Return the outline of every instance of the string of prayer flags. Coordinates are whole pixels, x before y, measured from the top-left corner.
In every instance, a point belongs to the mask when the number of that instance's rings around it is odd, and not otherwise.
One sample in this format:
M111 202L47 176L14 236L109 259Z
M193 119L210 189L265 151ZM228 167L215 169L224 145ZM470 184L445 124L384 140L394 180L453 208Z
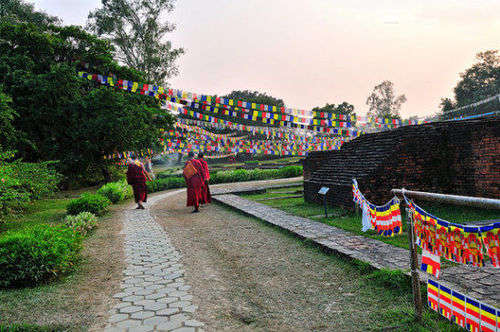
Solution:
M360 191L356 179L353 179L353 192L354 202L359 205L363 212L363 223L362 230L365 231L369 229L373 229L380 235L390 237L402 233L402 220L399 206L400 200L396 197L392 198L389 202L381 206L377 206L369 202ZM368 228L367 220L370 219L370 228Z
M421 270L428 273L433 275L438 279L439 279L440 269L441 271L440 262L440 256L432 254L432 253L426 250L422 250L422 255Z
M388 118L357 116L353 114L348 115L340 113L332 113L281 107L219 97L194 93L176 89L169 89L152 84L146 84L115 78L117 77L97 74L93 74L83 71L79 71L78 75L83 78L96 81L102 84L133 92L155 97L156 99L166 100L174 98L175 102L183 102L195 103L228 109L244 109L248 111L260 111L268 114L277 113L272 115L273 119L277 120L274 116L280 118L280 114L290 115L295 118L292 121L289 116L287 121L303 124L309 124L317 126L328 126L335 119L342 121L339 126L352 127L346 123L357 121L358 126L373 124L379 128L395 128L404 125L410 125L426 123L429 121L421 120L404 120Z
M409 210L413 217L413 225L416 236L416 243L424 250L454 262L483 268L485 256L483 252L486 251L486 256L490 258L493 267L500 268L500 244L499 237L500 223L498 222L483 226L467 225L462 225L445 221L430 214L405 197Z
M442 284L428 278L427 285L427 299L429 307L447 319L469 331L475 331L500 332L500 310L488 304L482 302L451 289Z

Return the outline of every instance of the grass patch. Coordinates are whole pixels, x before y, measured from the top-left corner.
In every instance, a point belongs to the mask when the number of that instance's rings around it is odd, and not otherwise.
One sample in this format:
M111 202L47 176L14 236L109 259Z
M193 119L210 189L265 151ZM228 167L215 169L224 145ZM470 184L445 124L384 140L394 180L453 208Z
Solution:
M29 204L22 215L10 215L5 218L5 222L1 227L1 231L16 230L30 227L42 224L53 224L53 225L62 223L64 217L66 213L66 206L71 199L43 199L41 200L35 201Z

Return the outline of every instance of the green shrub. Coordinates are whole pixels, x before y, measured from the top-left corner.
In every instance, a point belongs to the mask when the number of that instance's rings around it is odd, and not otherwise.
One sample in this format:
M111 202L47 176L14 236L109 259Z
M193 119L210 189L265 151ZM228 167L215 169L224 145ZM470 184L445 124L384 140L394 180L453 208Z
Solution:
M108 211L108 207L111 203L109 199L101 195L97 194L91 194L85 193L80 196L80 198L74 199L70 201L67 207L67 213L71 215L76 215L82 212L90 212L96 215L102 215Z
M13 157L14 152L10 152L0 153L0 218L7 213L22 209L29 202L34 199L38 199L49 196L57 190L57 185L60 179L60 175L52 168L53 162L35 163L26 163L18 161L6 162L5 160Z
M58 226L40 225L35 227L26 229L19 231L7 233L0 237L0 287L8 287L31 286L46 282L70 271L73 267L81 247L81 236L65 226Z
M303 174L303 167L299 165L293 165L289 166L286 166L279 169L279 173L280 177L284 178L302 176Z
M114 204L118 203L118 202L128 198L132 197L133 193L132 192L132 187L125 182L127 181L120 181L108 183L101 187L97 192L99 194L106 197Z
M186 186L185 181L183 177L172 176L170 177L165 177L156 179L147 183L148 192L153 192L167 190L169 189L182 188Z
M82 236L86 236L91 230L97 227L97 217L93 213L87 212L82 212L75 216L70 215L66 216L65 221L65 225Z

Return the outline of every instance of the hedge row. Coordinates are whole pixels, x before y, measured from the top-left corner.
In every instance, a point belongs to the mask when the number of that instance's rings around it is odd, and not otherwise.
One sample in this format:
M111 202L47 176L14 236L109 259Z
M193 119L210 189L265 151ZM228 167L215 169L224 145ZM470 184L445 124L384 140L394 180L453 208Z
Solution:
M210 183L213 184L237 182L260 180L271 179L286 178L300 176L302 175L302 166L298 166L292 165L293 166L288 166L278 169L269 169L237 170L221 171L211 175ZM153 192L185 187L185 182L183 177L169 176L171 177L160 177L153 181L147 183L148 189L149 192Z

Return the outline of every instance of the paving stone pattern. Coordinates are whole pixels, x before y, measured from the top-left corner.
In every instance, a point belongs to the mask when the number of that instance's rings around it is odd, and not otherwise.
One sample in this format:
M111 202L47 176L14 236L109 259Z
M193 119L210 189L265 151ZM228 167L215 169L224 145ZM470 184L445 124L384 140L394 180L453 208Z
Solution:
M152 217L148 209L144 210L133 210L131 205L131 210L127 210L123 222L123 232L125 236L124 247L127 267L124 271L121 286L121 291L113 296L120 302L111 311L105 331L163 331L196 332L202 331L203 324L191 318L197 307L191 303L193 297L189 293L190 286L184 282L184 271L180 259L180 254L172 245L164 230ZM160 200L184 191L184 189L153 196L149 201L149 206Z
M409 275L409 251L377 240L353 234L341 229L308 219L292 215L278 209L231 194L213 196L214 200L289 231L301 237L315 242L327 248L345 255L368 263L378 269L384 268L389 269L400 269ZM498 307L500 300L500 270L488 267L482 268L461 265L441 269L440 282L458 291L462 291L475 298ZM430 276L420 271L421 280L426 281Z

